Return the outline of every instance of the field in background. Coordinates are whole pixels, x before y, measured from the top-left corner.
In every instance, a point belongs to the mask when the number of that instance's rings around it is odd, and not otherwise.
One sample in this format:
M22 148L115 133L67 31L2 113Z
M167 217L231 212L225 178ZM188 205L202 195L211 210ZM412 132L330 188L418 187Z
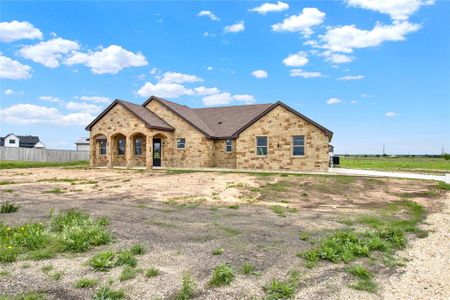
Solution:
M348 157L340 156L340 165L342 168L363 169L385 170L394 171L424 172L431 173L450 173L450 160L445 160L444 158L424 157Z
M4 169L25 168L30 168L53 167L88 167L90 162L86 161L82 161L60 162L45 162L23 161L0 161L0 169Z

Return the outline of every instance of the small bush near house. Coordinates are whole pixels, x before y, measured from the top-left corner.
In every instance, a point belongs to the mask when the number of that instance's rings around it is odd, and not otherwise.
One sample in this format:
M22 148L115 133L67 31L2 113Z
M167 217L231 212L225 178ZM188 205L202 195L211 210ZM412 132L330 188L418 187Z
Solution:
M77 288L88 288L93 287L97 285L99 280L94 278L82 278L78 280L77 280L74 285Z
M118 300L123 299L125 298L125 294L123 290L114 290L109 286L102 286L96 293L93 299L96 300Z
M1 204L0 209L0 213L13 213L18 211L19 207L19 206L13 203L7 201L7 202Z
M183 274L182 283L182 287L177 293L175 297L176 300L187 300L192 298L194 294L194 291L196 287L196 285L193 279L189 273L185 273Z
M213 270L213 274L212 277L209 282L211 286L215 286L215 287L224 285L228 285L233 281L235 276L234 271L233 269L225 264L220 264Z

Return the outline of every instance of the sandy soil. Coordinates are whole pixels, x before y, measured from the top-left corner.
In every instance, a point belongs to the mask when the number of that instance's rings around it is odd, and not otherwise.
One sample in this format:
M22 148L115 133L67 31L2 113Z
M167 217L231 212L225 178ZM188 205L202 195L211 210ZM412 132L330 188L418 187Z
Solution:
M300 271L301 283L295 298L331 299L370 298L448 299L449 270L442 267L449 265L448 246L449 210L448 199L440 195L431 197L426 193L434 189L436 184L432 182L407 180L310 176L256 176L245 174L204 173L167 174L163 171L153 172L127 170L71 169L49 168L24 170L1 170L0 181L14 181L14 184L0 186L1 201L9 200L20 204L18 213L0 215L1 221L11 225L47 220L51 209L58 211L77 207L96 217L107 216L111 222L108 227L115 237L114 243L77 255L60 254L56 259L40 261L23 261L0 265L0 269L9 272L7 276L0 276L0 294L16 294L33 290L44 291L50 299L90 299L96 289L81 290L73 288L73 282L82 277L98 277L103 284L112 279L114 288L123 288L130 299L171 298L180 287L183 272L190 272L197 283L196 299L248 299L265 297L263 287L274 278L286 278L289 271ZM424 239L412 239L410 245L401 255L409 260L405 267L393 270L380 270L376 279L382 288L377 294L355 291L347 287L351 280L340 264L322 263L316 269L307 269L303 260L296 256L297 252L311 248L310 242L299 240L299 232L317 234L345 227L341 220L363 214L372 213L385 206L387 202L400 200L400 194L426 206L429 215L426 221L434 232ZM161 270L161 275L150 279L140 275L130 281L118 282L120 267L108 272L93 272L85 262L97 252L108 249L119 250L134 243L143 243L149 251L139 258L139 268L154 266ZM207 283L215 266L223 262L229 264L236 270L236 280L229 286L211 289ZM41 271L43 265L53 264L56 271L64 271L61 281L54 281ZM239 271L244 262L253 263L260 274L247 276ZM281 217L270 209L273 204L298 209ZM212 250L224 247L224 255L212 255ZM277 182L290 186L287 190L276 190ZM45 193L56 188L61 189L61 194ZM240 209L230 209L231 204L238 204Z

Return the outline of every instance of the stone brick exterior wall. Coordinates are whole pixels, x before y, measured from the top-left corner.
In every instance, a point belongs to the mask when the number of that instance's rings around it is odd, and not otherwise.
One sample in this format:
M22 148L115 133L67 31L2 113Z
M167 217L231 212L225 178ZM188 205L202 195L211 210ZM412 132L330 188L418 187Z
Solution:
M236 150L235 148L236 144L236 140L233 140L232 151L233 152L226 152L225 145L226 147L226 141L224 140L215 140L214 143L214 167L225 168L236 168Z
M323 131L289 111L283 107L278 106L270 112L241 133L236 144L236 167L244 169L285 170L324 171L328 171L328 148L329 140ZM305 135L305 155L302 157L294 157L292 154L292 135ZM268 136L268 155L265 157L260 157L256 155L256 136Z
M214 167L214 141L206 138L204 134L199 131L177 115L156 101L152 101L145 106L175 128L175 130L167 142L171 147L171 151L168 166L173 167L182 167L186 168L193 167ZM177 149L177 138L185 138L185 149Z

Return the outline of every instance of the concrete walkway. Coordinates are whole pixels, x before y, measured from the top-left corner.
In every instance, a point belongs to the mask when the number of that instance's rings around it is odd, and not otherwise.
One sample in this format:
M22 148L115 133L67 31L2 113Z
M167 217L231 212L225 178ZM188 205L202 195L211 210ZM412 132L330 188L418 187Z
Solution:
M434 175L422 174L403 172L394 172L380 171L368 170L356 169L334 168L330 168L329 171L330 174L351 175L369 176L378 177L389 177L398 178L415 179L430 180L443 181L450 184L450 174L440 175Z

